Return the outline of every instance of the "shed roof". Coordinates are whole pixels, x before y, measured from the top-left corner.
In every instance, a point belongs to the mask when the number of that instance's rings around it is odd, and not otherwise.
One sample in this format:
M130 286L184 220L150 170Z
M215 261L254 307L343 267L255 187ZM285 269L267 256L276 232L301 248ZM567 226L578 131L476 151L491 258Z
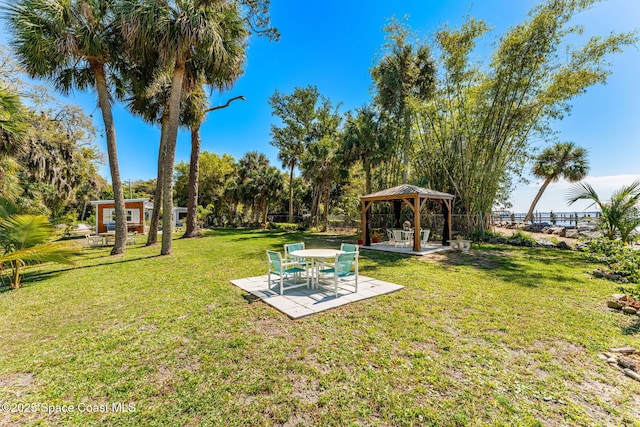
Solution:
M425 188L413 185L403 184L398 186L380 191L361 197L361 199L377 199L392 200L397 197L400 198L412 195L417 195L422 198L440 200L447 199L453 199L454 195Z

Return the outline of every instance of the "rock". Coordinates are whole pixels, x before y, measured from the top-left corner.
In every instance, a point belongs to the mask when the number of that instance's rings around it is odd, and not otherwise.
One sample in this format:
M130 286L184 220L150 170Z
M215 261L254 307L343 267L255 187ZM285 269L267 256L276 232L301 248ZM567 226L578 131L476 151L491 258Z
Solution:
M604 278L606 275L606 273L599 269L594 269L592 273L593 276L599 278Z
M627 314L637 314L638 310L634 307L628 306L624 306L622 309L623 312Z
M637 366L637 362L633 359L628 357L622 356L621 355L618 359L618 364L623 367L637 372L638 368Z
M614 348L610 349L610 352L616 353L629 354L633 354L637 352L637 351L635 348L631 347L623 347L621 348Z
M551 248L556 248L556 245L552 242L548 240L544 239L537 241L537 245L538 247Z
M567 250L571 248L569 246L565 241L561 241L555 246L559 249Z
M640 381L640 374L637 373L629 369L624 369L624 371L623 371L626 375L639 381Z
M610 308L618 309L622 309L624 306L623 304L616 300L610 300L608 301L607 302L607 306Z
M611 297L611 298L616 300L619 301L626 301L628 298L626 294L613 294Z
M584 251L588 249L589 245L586 243L580 243L576 244L576 249L580 251Z
M499 239L494 237L490 239L489 239L488 243L494 244L499 243Z
M577 238L579 233L577 229L565 229L565 237L570 238Z

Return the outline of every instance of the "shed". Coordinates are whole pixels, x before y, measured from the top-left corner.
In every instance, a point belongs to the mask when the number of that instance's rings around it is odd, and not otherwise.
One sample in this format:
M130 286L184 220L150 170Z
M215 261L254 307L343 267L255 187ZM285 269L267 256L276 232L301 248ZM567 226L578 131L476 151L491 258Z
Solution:
M136 199L125 199L125 211L127 222L127 228L128 232L134 232L146 234L147 229L144 221L150 219L151 213L154 207L153 200L148 198L138 198ZM112 230L112 225L115 224L115 204L114 200L100 200L89 202L96 207L96 233L105 233ZM186 215L187 211L187 207L174 207L172 212L174 220L174 226L179 226Z
M145 222L145 212L153 209L153 203L151 199L147 198L139 198L135 199L125 199L125 210L128 232L146 233ZM96 209L96 233L104 233L111 230L112 224L115 224L115 200L99 200L90 202Z
M367 246L371 246L371 240L370 231L368 225L368 220L373 202L387 202L391 204L396 218L396 222L399 223L400 215L403 205L407 205L412 209L414 216L413 225L416 230L420 230L420 212L425 202L430 201L434 201L442 204L445 221L442 234L443 238L442 245L447 245L452 233L451 222L452 201L455 196L451 194L437 191L407 184L403 184L398 186L367 195L360 198L362 205L362 238ZM413 250L419 252L420 250L420 239L414 239L414 245Z

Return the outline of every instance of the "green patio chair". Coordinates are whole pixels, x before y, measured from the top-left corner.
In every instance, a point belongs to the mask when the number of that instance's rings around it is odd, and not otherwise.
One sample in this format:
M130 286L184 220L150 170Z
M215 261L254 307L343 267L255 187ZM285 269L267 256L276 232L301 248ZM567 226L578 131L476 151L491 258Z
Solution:
M345 243L341 243L341 247L340 250L346 252L359 252L359 246L356 244Z
M358 293L358 252L352 251L354 252L347 252L336 255L335 263L329 264L328 262L320 271L324 278L331 278L336 299L338 294L338 289L344 289L344 286L352 286L354 289L354 293ZM321 286L325 284L319 283Z
M284 251L285 255L284 260L286 262L296 262L300 264L303 268L308 268L312 266L312 262L304 258L292 256L291 257L290 253L297 250L305 250L305 245L303 241L298 243L290 244L284 244Z
M280 293L283 296L285 287L285 277L290 276L294 279L304 271L306 280L302 283L296 283L295 281L291 284L287 285L286 289L291 289L303 286L309 286L309 277L306 268L300 266L300 264L296 262L284 262L280 252L266 250L268 258L268 287L271 288L271 275L274 274L279 276Z

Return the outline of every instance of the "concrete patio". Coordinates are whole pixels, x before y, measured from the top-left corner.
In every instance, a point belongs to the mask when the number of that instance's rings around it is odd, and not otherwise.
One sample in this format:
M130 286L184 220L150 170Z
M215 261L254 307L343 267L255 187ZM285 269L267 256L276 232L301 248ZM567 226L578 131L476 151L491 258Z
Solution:
M400 290L403 286L359 275L358 280L358 293L347 290L339 290L337 299L333 291L327 288L309 289L303 287L285 291L284 295L279 295L279 284L272 282L270 289L267 283L267 275L234 280L230 282L248 292L293 319L297 319L350 303L394 292Z

